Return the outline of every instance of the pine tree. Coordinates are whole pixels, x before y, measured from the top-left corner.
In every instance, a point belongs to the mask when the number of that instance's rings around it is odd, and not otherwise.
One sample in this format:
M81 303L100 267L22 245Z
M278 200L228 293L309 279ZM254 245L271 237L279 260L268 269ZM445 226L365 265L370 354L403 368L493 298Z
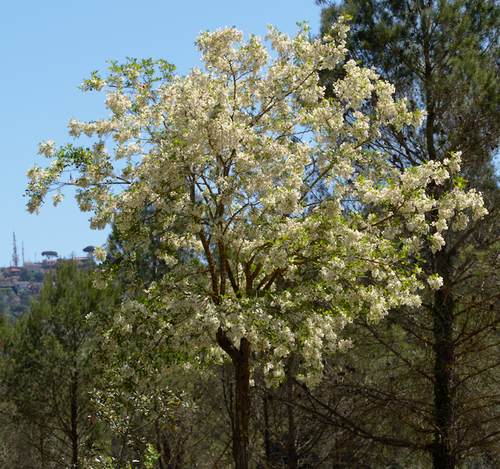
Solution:
M498 363L492 356L500 346L494 330L499 320L498 293L499 281L494 264L499 251L498 209L499 193L494 173L493 158L500 141L500 64L499 59L500 7L497 1L346 0L341 5L324 7L322 14L322 33L326 32L334 20L341 14L350 16L351 33L348 48L352 58L369 67L375 67L381 77L393 83L398 97L408 97L411 108L426 111L426 119L419 131L407 126L401 134L388 125L370 148L385 152L395 168L407 168L425 161L443 162L453 151L462 153L462 174L468 185L482 191L487 201L489 216L482 221L472 223L460 234L447 232L445 248L435 251L430 243L411 262L421 264L423 270L438 272L443 281L442 287L427 294L426 302L418 312L401 310L391 316L406 338L398 345L410 343L422 357L409 356L386 335L367 321L359 321L361 327L393 358L385 360L407 368L406 380L417 368L420 381L420 394L413 395L412 406L403 404L392 383L384 383L378 370L378 381L370 391L380 405L391 402L401 410L401 420L413 421L413 434L404 441L400 432L385 434L385 443L420 450L431 455L434 469L450 469L474 449L493 444L497 436L491 425L499 420L500 410L494 403L500 392L490 386L497 374ZM367 438L380 438L380 431L370 425L364 427ZM429 187L429 192L438 200L447 187ZM385 378L404 375L392 371L385 374Z
M80 467L83 444L91 445L96 442L96 428L93 422L89 394L95 382L96 368L91 359L90 337L92 333L85 318L90 312L99 313L114 306L117 300L116 289L110 287L101 291L93 287L92 271L79 269L75 261L60 261L55 272L47 273L39 299L33 301L30 310L16 325L9 358L9 369L5 378L9 400L16 405L18 423L26 430L27 438L34 438L30 443L30 452L38 467L49 468L58 465Z

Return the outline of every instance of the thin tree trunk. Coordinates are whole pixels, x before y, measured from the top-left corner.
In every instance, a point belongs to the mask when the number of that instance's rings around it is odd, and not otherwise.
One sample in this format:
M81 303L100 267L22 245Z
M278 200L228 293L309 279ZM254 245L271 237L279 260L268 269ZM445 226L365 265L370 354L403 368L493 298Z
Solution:
M39 427L40 437L40 447L41 465L41 469L45 469L46 465L45 464L45 441L43 433L43 430L40 425Z
M159 462L159 469L165 469L165 463L166 465L169 458L169 454L165 451L165 444L163 445L161 444L162 440L161 435L161 431L159 427L158 421L155 422L156 444L157 450L159 453L158 464ZM166 441L166 437L163 441L165 443ZM169 449L168 445L167 448Z
M266 391L266 394L263 399L264 426L264 433L265 455L266 461L268 465L270 464L271 454L270 434L269 427L269 413L268 404L269 396Z
M248 469L249 420L250 410L250 373L249 360L251 347L249 341L245 338L240 339L240 347L238 350L227 337L223 330L220 326L216 335L219 346L231 357L235 370L235 421L233 433L233 456L235 463L235 469Z
M77 369L73 375L72 379L71 392L71 432L72 454L72 468L79 468L78 427L78 386L79 374Z
M286 368L287 376L286 384L287 386L287 404L288 426L287 454L289 462L289 469L298 469L298 460L296 444L296 432L294 410L294 382L292 372L293 374L293 357L290 357Z

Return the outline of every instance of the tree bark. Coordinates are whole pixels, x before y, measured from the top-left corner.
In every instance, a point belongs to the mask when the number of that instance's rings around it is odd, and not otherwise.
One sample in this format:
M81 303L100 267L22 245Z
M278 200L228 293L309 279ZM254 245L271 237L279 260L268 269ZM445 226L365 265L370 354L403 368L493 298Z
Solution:
M268 404L269 396L267 392L263 399L264 426L264 438L265 454L266 462L269 464L271 461L271 446L270 442L269 419L269 413Z
M287 455L288 457L290 469L298 469L298 458L296 444L296 431L294 409L295 398L294 397L294 381L292 373L293 373L293 357L290 357L287 366L286 372L287 376L286 380L287 392L287 405L288 427Z
M249 341L245 338L240 339L240 347L238 350L232 342L228 339L224 330L220 326L215 336L219 345L230 357L234 365L235 373L235 421L233 432L233 456L235 464L235 469L248 469L249 420L250 408L250 373L249 360L251 347Z
M159 469L165 469L165 466L170 459L171 459L170 454L170 450L167 439L163 439L163 446L162 444L161 431L159 427L158 421L155 422L156 443L156 447L159 454L158 462L159 466Z
M39 424L40 440L40 447L41 465L41 469L46 469L45 459L45 441L42 428Z
M434 415L435 435L433 443L434 454L433 459L433 469L455 469L456 461L454 449L454 391L453 387L455 359L453 335L453 299L448 287L449 283L446 269L441 269L444 280L444 286L435 293L433 330L434 336L434 355L435 359L434 370Z
M72 376L71 393L71 432L72 454L72 468L78 469L79 465L79 457L78 424L78 395L79 373L77 369Z

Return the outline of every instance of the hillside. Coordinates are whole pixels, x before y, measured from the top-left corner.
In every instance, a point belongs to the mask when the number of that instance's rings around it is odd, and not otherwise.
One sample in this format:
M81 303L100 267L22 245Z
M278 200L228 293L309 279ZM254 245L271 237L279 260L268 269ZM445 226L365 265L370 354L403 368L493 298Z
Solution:
M57 266L59 259L48 259L39 263L27 262L21 267L10 266L1 268L0 277L0 314L5 316L12 320L25 314L30 305L33 296L38 294L43 284L46 273ZM92 257L80 257L75 259L81 267L87 267L93 263Z

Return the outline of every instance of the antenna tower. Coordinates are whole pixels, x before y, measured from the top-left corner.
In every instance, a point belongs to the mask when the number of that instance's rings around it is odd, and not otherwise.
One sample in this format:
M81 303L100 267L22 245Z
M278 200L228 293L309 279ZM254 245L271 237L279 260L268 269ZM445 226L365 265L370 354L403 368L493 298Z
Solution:
M23 267L25 262L24 251L24 241L22 241L22 257Z
M14 231L13 236L13 249L14 247L13 253L13 257L12 257L14 264L15 267L18 267L19 255L18 257L17 250L15 233Z

